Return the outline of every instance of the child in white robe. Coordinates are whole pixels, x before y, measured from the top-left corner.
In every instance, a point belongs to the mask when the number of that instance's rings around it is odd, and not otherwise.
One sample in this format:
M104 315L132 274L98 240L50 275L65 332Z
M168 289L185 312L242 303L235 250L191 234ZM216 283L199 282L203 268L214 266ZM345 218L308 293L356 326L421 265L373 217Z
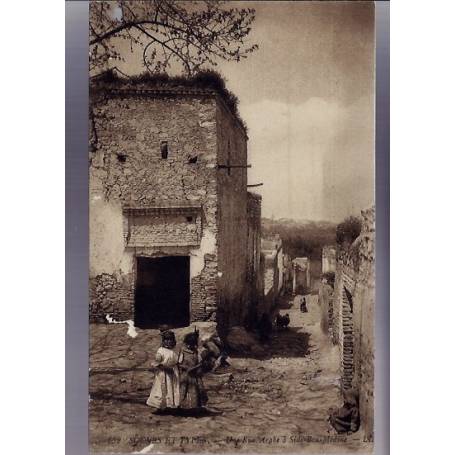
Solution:
M173 351L176 345L175 334L171 331L166 331L161 334L162 339L162 343L156 354L156 364L153 365L156 370L154 381L149 397L146 403L154 409L154 412L170 409L174 409L178 407L180 403L180 382L178 364L178 355Z

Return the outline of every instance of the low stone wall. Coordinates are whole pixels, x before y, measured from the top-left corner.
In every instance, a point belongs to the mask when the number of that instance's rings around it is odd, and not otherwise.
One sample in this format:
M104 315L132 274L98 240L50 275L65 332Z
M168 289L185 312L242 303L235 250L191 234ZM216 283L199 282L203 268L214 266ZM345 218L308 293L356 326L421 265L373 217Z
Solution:
M123 281L115 275L106 274L102 274L90 279L89 284L89 308L90 322L106 322L106 316L109 315L118 320L125 320L134 319L134 315L131 310L134 308L134 288L132 284L128 282L128 277L124 277Z

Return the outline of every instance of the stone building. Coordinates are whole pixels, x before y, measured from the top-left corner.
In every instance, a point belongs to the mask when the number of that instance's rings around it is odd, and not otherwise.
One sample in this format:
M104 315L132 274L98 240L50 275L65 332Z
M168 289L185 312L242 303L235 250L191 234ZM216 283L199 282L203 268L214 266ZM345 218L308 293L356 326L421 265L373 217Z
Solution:
M261 267L264 278L263 281L264 286L263 299L260 309L259 314L265 313L270 314L276 304L279 293L278 285L279 281L279 274L277 250L262 250L261 255L261 259L262 263Z
M310 260L306 257L299 258L294 258L292 261L292 275L293 279L292 286L292 290L293 294L302 294L308 291L311 286L310 267Z
M256 276L260 259L260 197L247 194L247 135L243 124L230 104L224 90L201 86L181 85L169 81L158 84L145 80L100 79L91 85L92 121L90 172L90 316L92 321L103 321L108 314L118 320L133 319L137 327L150 328L165 324L176 327L189 325L193 321L216 320L221 328L240 323L246 315L249 297L254 299L260 285Z
M334 297L332 285L323 277L319 283L318 294L318 303L321 309L321 328L324 333L332 338L333 326L333 297Z
M264 297L264 272L261 261L261 204L262 200L261 196L254 193L248 192L247 195L247 260L247 274L248 292L247 301L249 306L250 314L257 318L258 308L262 302Z
M292 269L292 261L289 255L284 253L283 258L283 265L284 269L283 280L283 293L291 293L292 291L293 276Z
M337 261L333 299L332 316L328 317L334 342L340 346L340 359L342 382L342 388L347 389L353 388L359 393L361 422L365 435L369 439L373 438L374 381L374 312L375 290L375 268L374 253L375 231L375 209L362 211L362 228L361 233L349 248L340 248L337 254Z
M285 269L283 248L282 244L282 240L278 234L275 234L261 239L261 249L266 257L271 255L276 256L277 278L277 293L280 294L283 292L284 278Z
M335 272L336 268L336 247L331 245L328 245L323 247L322 254L322 273Z

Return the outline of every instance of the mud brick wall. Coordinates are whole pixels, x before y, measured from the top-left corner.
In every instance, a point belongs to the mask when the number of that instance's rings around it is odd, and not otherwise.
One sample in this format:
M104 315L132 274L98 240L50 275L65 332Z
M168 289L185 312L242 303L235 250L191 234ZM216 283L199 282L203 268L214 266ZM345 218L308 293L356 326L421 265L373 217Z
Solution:
M218 164L225 165L244 166L227 169L219 169L217 183L218 205L218 264L220 293L219 312L219 321L225 326L242 325L247 315L247 297L248 293L247 278L247 170L247 137L244 130L235 119L227 110L223 103L218 103L216 113L218 141Z
M262 199L260 195L248 192L247 195L247 227L248 231L247 236L247 282L248 288L247 303L248 307L247 312L252 318L256 318L258 306L263 297L263 280L260 269L261 253L261 205Z
M359 282L362 287L363 293L362 297L361 332L361 340L360 355L362 360L361 365L359 382L360 392L360 410L363 420L365 435L368 439L373 440L374 434L374 355L375 351L374 347L375 293L375 210L373 208L362 213L362 240L359 247L359 257L360 261L359 270Z
M100 313L111 311L114 317L132 319L134 315L135 258L140 254L152 256L162 254L162 245L177 245L172 254L190 256L191 290L191 314L193 319L208 319L217 305L217 246L218 224L217 149L218 143L216 122L217 100L215 96L198 93L167 93L138 89L133 90L108 87L94 87L91 94L93 105L97 146L90 156L90 245L91 320L101 319ZM131 227L135 243L128 245L128 234L125 230L124 206L143 207L172 205L181 201L201 206L199 222L188 222L181 217L163 215L160 222L135 221ZM115 292L103 287L106 275L116 283ZM162 159L161 144L167 141L168 159ZM122 303L115 304L115 294Z
M353 301L348 290L344 287L342 294L342 306L341 310L342 332L341 346L342 376L342 387L346 390L352 388L356 366L355 352L358 352L358 346L354 346L355 342L359 340L358 336L354 329L353 306Z
M333 329L332 338L334 342L340 345L340 364L343 388L353 388L358 392L362 427L368 440L373 438L374 415L374 346L375 266L374 253L375 231L375 212L374 207L368 210L362 211L362 229L360 235L347 250L339 249L337 253L337 263L333 304Z
M248 192L247 195L247 227L248 231L247 238L247 273L248 281L251 282L258 274L260 261L261 241L261 207L262 197L256 194Z
M343 272L342 271L343 265L339 257L337 257L337 262L335 274L334 290L333 299L333 324L332 339L333 343L338 345L340 343L341 333L341 308L342 302L343 280L342 281ZM337 255L339 254L337 251Z
M200 275L193 278L191 282L191 302L192 306L191 321L192 322L204 320L215 320L217 307L216 303L218 298L217 279L217 257L213 254L206 254L204 257L204 267Z

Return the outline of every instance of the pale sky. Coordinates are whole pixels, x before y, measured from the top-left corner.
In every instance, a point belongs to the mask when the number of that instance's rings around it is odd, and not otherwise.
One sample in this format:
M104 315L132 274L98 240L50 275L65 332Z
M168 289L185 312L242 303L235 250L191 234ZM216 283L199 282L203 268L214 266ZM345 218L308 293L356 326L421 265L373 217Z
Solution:
M343 2L232 2L233 6L248 6L256 9L256 18L250 38L260 49L241 62L221 62L217 69L227 78L227 87L238 96L240 114L247 124L249 132L249 162L253 165L249 172L249 184L264 182L264 186L253 189L263 196L262 212L264 217L338 221L373 204L374 198L374 3L361 1ZM132 67L130 57L126 63Z

